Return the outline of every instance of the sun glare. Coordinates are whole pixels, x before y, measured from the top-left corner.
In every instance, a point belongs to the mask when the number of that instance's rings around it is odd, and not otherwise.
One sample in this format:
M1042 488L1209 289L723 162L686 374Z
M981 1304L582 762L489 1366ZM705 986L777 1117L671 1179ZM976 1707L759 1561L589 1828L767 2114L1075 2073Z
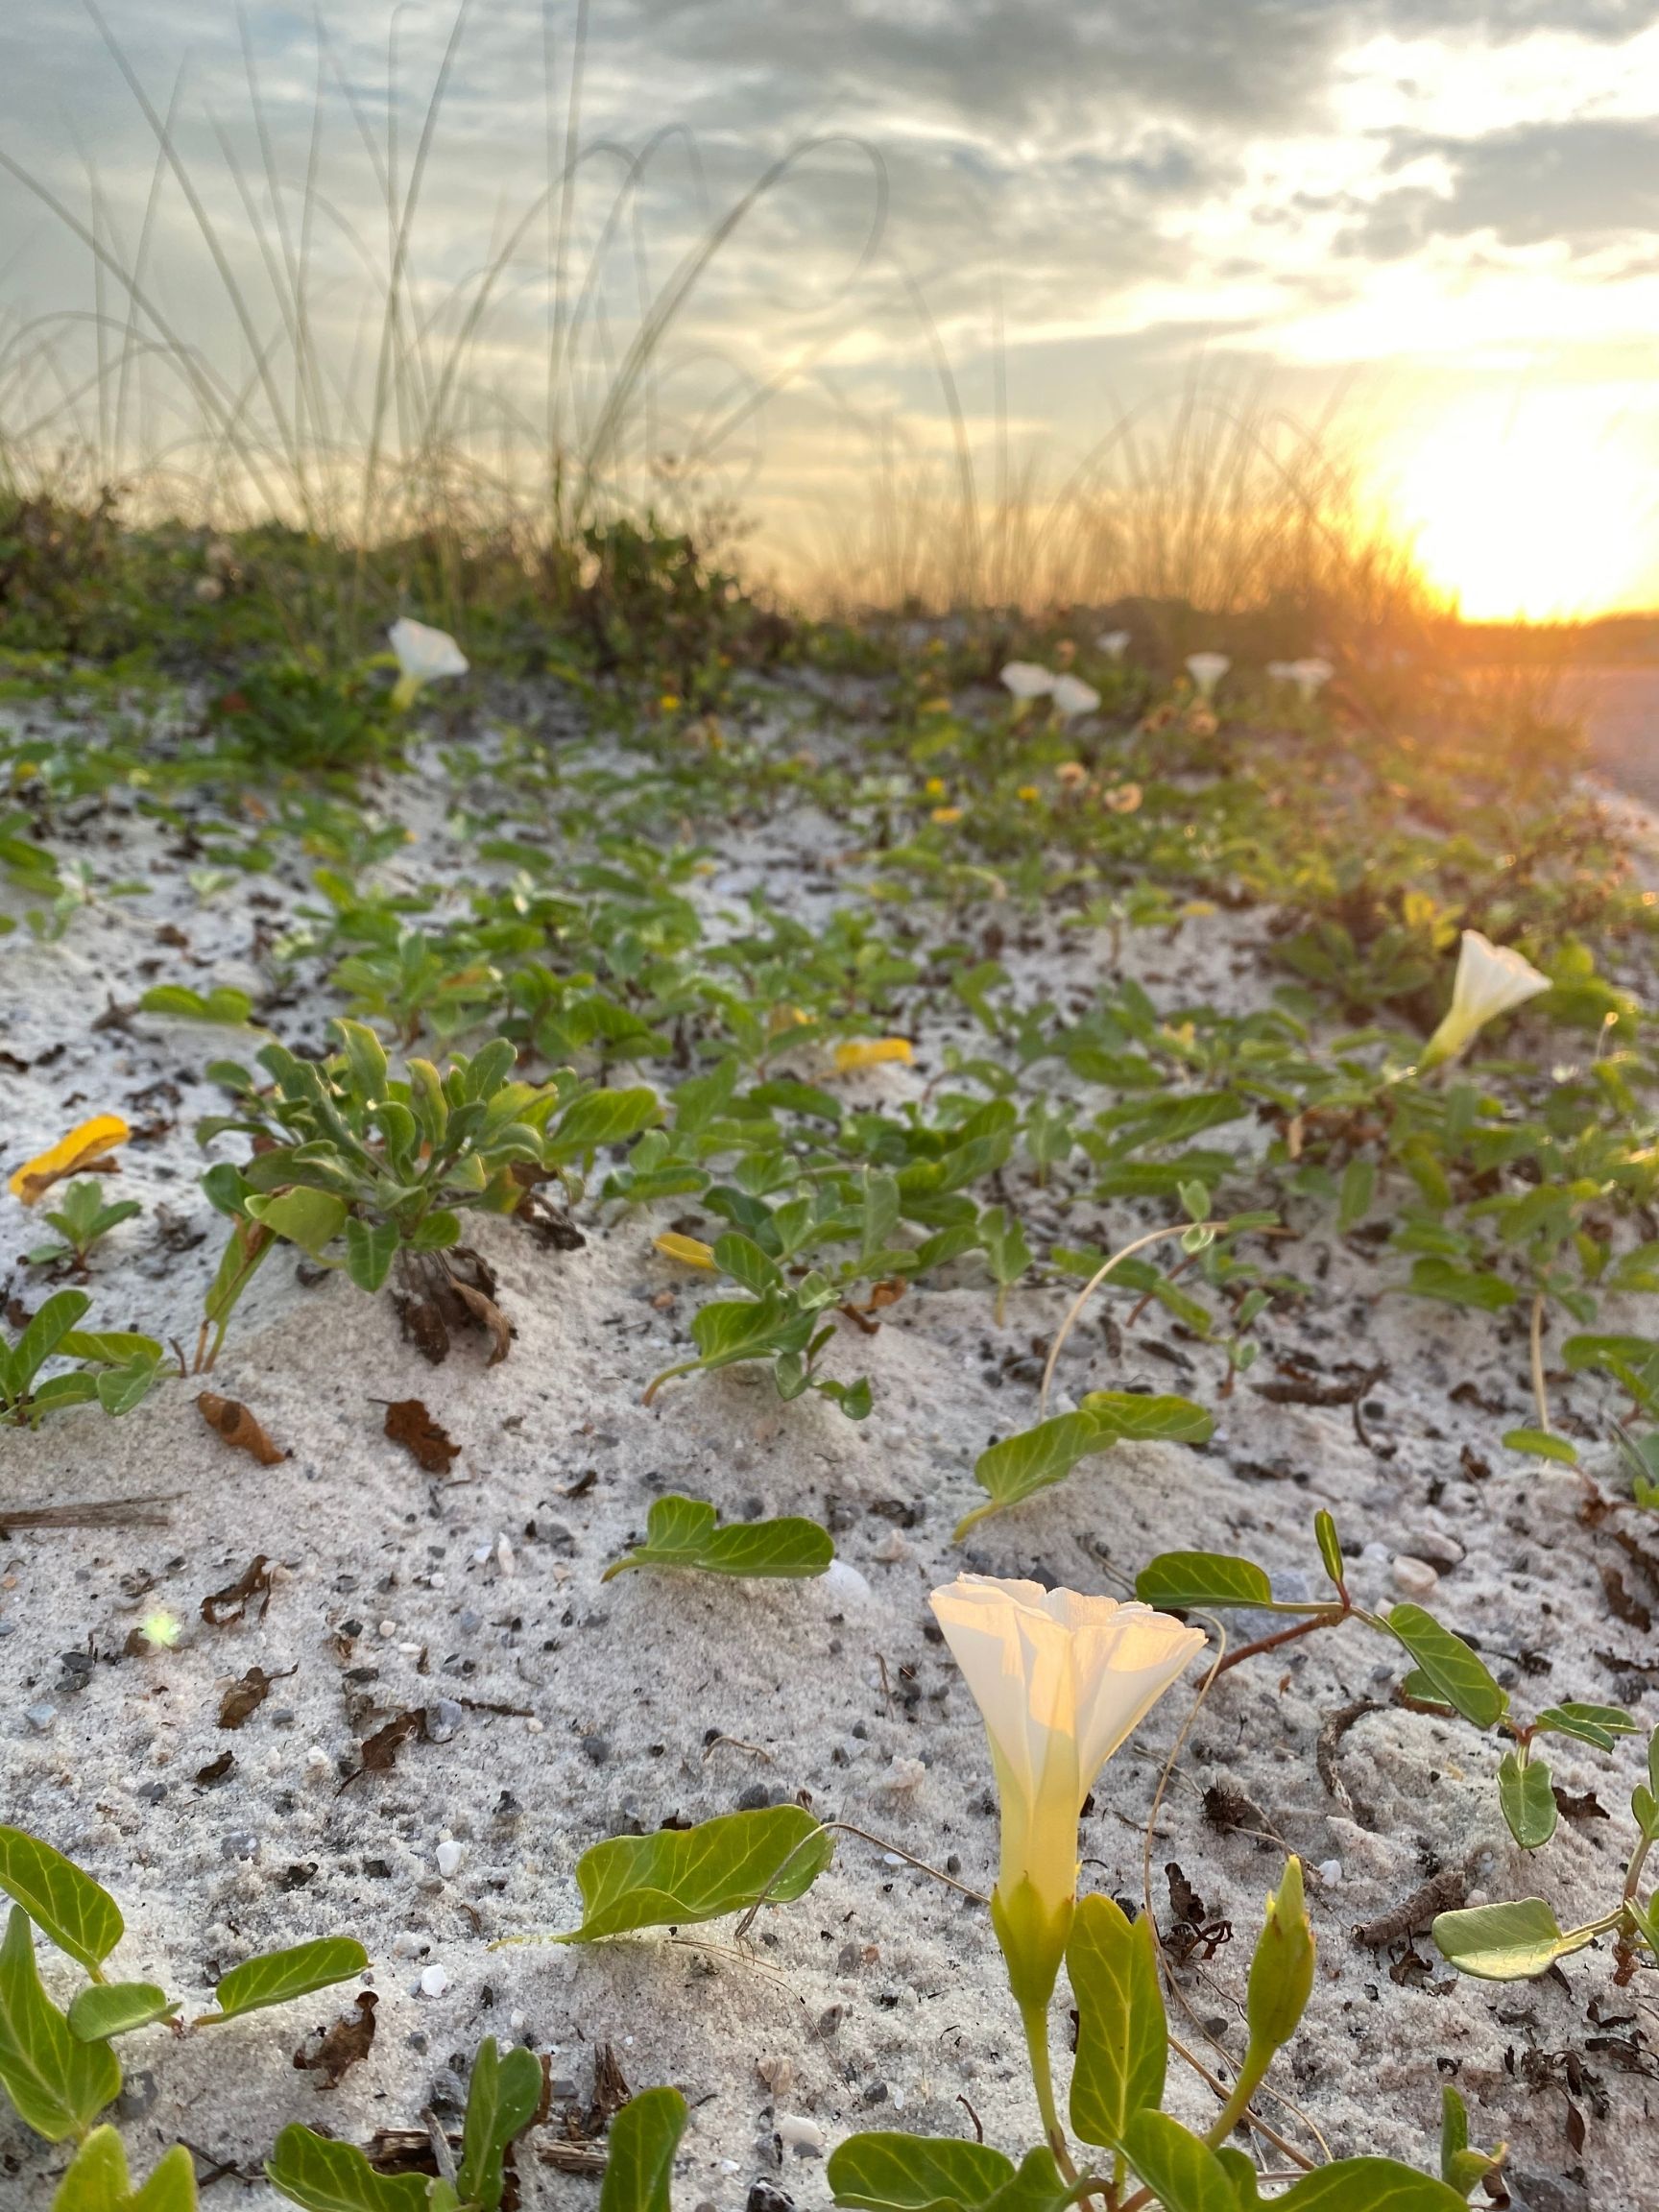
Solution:
M1610 431L1604 394L1593 409L1572 393L1553 393L1514 405L1503 398L1469 404L1441 419L1426 436L1395 447L1393 502L1431 583L1456 595L1469 619L1560 618L1593 615L1640 601L1653 562L1652 509L1641 458Z

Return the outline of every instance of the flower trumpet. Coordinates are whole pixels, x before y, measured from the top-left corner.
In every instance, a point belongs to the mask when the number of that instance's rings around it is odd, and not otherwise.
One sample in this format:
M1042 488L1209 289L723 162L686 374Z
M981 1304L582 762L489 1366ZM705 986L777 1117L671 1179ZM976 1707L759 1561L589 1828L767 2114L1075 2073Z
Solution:
M443 678L467 674L470 665L454 638L447 633L405 616L392 624L388 636L401 672L392 696L393 706L399 710L407 709L424 685Z
M1092 685L1071 674L1062 674L1053 680L1051 691L1052 709L1057 719L1064 721L1094 711L1100 706L1100 693Z
M1078 1868L1077 1829L1082 1804L1103 1767L1206 1642L1203 1633L1140 1602L1124 1602L1013 1580L967 1575L932 1594L931 1607L984 1719L1001 1803L1001 1857L992 1911L1015 1997L1024 2011L1045 2011L1061 1963L1073 1913Z
M1216 652L1198 652L1188 657L1185 665L1200 695L1207 700L1213 697L1217 684L1232 666L1230 656Z
M1417 1067L1423 1072L1459 1056L1486 1023L1551 987L1551 980L1512 948L1494 946L1481 932L1466 928L1462 933L1451 1007L1431 1037Z
M1056 678L1048 669L1038 663L1012 661L1000 669L1000 681L1013 697L1018 712L1038 699L1049 696L1055 689Z

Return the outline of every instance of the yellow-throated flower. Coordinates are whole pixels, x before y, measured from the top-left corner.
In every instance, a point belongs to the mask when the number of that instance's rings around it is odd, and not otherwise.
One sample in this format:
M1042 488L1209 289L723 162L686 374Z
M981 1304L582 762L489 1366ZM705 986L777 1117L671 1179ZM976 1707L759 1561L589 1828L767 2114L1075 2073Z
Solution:
M1057 718L1063 721L1094 711L1100 706L1100 694L1095 688L1073 675L1064 674L1054 678L1051 694L1053 710Z
M1551 987L1551 980L1512 948L1494 946L1479 930L1463 930L1450 1010L1431 1037L1418 1065L1421 1070L1429 1070L1459 1055L1486 1023Z
M468 674L469 663L453 637L447 633L405 616L393 623L387 636L399 664L400 676L392 695L393 705L400 710L408 708L425 684L442 678Z
M1227 655L1216 652L1199 652L1187 657L1185 665L1201 696L1207 699L1213 696L1217 683L1231 668L1231 660Z
M1104 1765L1205 1644L1204 1633L1146 1605L970 1574L932 1594L931 1606L984 1719L1001 1803L1001 1859L992 1910L1016 1998L1022 2005L1046 2005L1064 1951L1073 1911L1078 1871L1077 1827L1082 1804Z
M1020 707L1053 693L1056 679L1048 669L1038 663L1011 661L1000 669L1000 681Z

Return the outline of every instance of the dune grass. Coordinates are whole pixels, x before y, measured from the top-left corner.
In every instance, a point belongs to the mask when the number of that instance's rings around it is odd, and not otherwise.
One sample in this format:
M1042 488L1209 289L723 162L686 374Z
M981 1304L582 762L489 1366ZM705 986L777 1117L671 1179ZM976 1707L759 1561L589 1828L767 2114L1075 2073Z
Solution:
M777 651L784 634L773 609L744 594L740 516L722 462L785 384L812 381L821 333L762 373L710 368L691 309L754 214L833 142L796 145L683 237L664 275L654 271L648 189L683 133L659 129L636 152L584 134L585 4L566 53L544 32L542 138L475 252L445 239L435 178L475 0L462 0L423 96L407 98L395 27L377 116L320 20L311 111L298 139L283 131L243 22L244 116L210 119L212 154L188 126L183 74L159 101L89 0L107 52L149 129L154 157L141 204L117 206L91 155L79 207L0 145L0 166L88 258L91 307L0 322L0 606L10 644L113 660L160 639L170 660L277 651L342 669L375 648L392 614L413 610L510 668L545 665L549 629L602 673L637 661L642 682L696 703L719 694L723 665ZM987 666L1022 629L1092 637L1087 611L1129 620L1139 657L1172 670L1193 648L1220 648L1248 665L1316 651L1335 660L1360 712L1385 718L1466 685L1456 611L1428 588L1405 541L1367 503L1358 458L1329 424L1299 421L1268 391L1197 364L1163 400L1117 408L1096 445L1062 469L1009 446L1005 369L990 433L975 431L923 290L886 250L887 202L879 156L857 148L874 180L869 228L853 245L851 285L879 263L908 301L937 378L946 449L907 452L893 423L854 421L833 517L769 548L785 601L813 616L956 615ZM1501 720L1550 720L1552 678L1534 667L1492 695ZM216 302L218 346L174 302L180 286Z

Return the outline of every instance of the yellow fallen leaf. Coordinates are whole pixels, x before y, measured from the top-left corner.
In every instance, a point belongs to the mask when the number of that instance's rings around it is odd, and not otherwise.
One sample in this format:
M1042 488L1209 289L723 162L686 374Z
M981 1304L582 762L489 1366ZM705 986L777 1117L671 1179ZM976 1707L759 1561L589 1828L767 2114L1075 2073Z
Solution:
M913 1064L913 1050L909 1040L902 1037L891 1037L878 1040L851 1041L839 1044L834 1050L837 1070L845 1073L886 1063Z
M961 820L964 809L959 806L937 806L930 811L930 820L936 824L946 826L951 825Z
M711 1246L701 1239L672 1232L666 1232L654 1238L655 1248L666 1257L685 1264L712 1271L715 1266Z
M132 1131L120 1115L105 1114L80 1123L45 1152L29 1161L12 1174L8 1188L25 1206L33 1206L57 1182L84 1168L108 1166L107 1154L129 1140Z

